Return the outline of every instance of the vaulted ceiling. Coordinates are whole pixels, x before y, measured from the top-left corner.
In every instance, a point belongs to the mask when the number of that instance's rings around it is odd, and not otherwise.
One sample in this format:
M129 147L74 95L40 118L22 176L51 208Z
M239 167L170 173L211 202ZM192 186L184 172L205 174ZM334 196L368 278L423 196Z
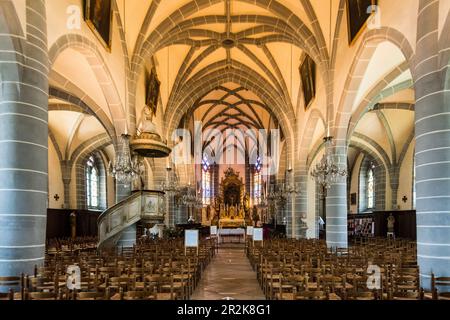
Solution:
M162 107L167 117L171 117L175 110L180 110L179 105L198 92L197 85L210 88L195 99L188 110L196 109L195 118L204 121L204 127L217 125L217 121L222 122L218 127L222 130L239 126L255 128L268 128L267 118L273 117L276 122L281 114L290 114L291 120L303 105L299 68L306 53L318 59L319 55L318 45L311 21L317 18L320 22L317 31L324 40L325 46L329 45L330 26L335 24L339 4L338 0L325 2L314 0L299 1L279 0L270 4L264 1L231 0L197 1L198 10L191 10L188 0L175 0L148 3L144 1L138 5L136 1L126 2L118 0L118 7L124 21L129 55L136 51L136 43L144 40L136 38L139 31L146 38L150 39L153 33L164 25L166 19L175 13L183 15L182 21L171 28L167 28L164 35L156 45L155 53L151 57L161 81L161 97ZM240 88L237 96L226 91ZM261 117L266 117L265 123L255 117L255 113ZM250 103L243 95L251 95ZM217 83L217 77L223 79ZM234 83L227 87L225 83ZM199 116L204 112L207 116ZM204 102L212 99L211 103ZM278 107L278 112L273 111Z

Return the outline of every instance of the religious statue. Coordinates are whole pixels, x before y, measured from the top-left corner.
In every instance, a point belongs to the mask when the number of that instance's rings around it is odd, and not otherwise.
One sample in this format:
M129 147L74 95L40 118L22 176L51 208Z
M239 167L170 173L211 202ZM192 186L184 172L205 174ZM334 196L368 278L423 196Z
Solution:
M76 238L76 214L77 213L73 212L70 214L70 218L71 234L71 238L74 239Z
M145 105L142 111L141 116L141 120L140 124L138 128L141 133L150 133L157 134L157 129L155 125L152 120L153 120L154 114L150 107L146 105Z
M232 219L236 218L236 209L234 205L232 205L229 209L229 217Z
M387 225L388 233L394 233L395 218L391 212L389 216L387 219Z

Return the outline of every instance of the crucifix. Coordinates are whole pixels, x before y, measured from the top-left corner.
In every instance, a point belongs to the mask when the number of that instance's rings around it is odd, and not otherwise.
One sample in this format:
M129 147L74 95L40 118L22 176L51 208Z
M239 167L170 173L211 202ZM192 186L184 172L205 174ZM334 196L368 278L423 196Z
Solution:
M55 201L58 201L60 198L58 194L55 194L54 197Z

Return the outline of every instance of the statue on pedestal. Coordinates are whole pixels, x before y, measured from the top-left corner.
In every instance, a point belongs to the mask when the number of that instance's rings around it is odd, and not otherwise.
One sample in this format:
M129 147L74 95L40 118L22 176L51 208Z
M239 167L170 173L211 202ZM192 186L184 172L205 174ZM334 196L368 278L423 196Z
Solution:
M154 134L158 135L156 126L153 122L152 119L153 121L154 114L152 110L149 106L145 105L142 111L141 116L141 120L140 124L138 128L141 133L141 135L144 134Z
M389 216L387 219L387 230L388 234L394 235L395 218L391 212Z
M236 209L234 205L230 207L229 212L229 217L232 219L236 218Z

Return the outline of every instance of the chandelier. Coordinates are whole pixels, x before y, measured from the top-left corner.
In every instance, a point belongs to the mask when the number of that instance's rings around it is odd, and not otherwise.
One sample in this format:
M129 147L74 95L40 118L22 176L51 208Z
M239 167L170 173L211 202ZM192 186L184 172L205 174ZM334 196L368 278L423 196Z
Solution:
M201 196L201 190L197 190L189 184L186 188L185 193L181 198L181 203L186 206L191 207L199 208L203 207L203 200Z
M120 152L117 152L115 162L115 164L109 163L109 174L119 182L125 184L130 184L134 180L140 178L144 171L142 164L137 155L132 160L129 143L130 139L130 135L126 134L122 134L121 138L121 142L122 148Z
M163 191L167 193L173 193L178 194L180 191L180 187L178 183L178 181L176 177L172 172L172 168L169 167L166 169L167 171L166 181L162 182L160 188Z
M286 179L286 183L283 185L282 190L285 195L299 195L301 192L300 188L300 184L294 181L292 168L288 169Z
M320 162L311 170L310 174L312 178L316 183L320 185L324 193L331 188L331 185L340 181L347 176L347 170L342 168L337 164L335 162L332 157L333 155L332 151L333 141L333 137L329 136L324 138L325 148L325 153Z

